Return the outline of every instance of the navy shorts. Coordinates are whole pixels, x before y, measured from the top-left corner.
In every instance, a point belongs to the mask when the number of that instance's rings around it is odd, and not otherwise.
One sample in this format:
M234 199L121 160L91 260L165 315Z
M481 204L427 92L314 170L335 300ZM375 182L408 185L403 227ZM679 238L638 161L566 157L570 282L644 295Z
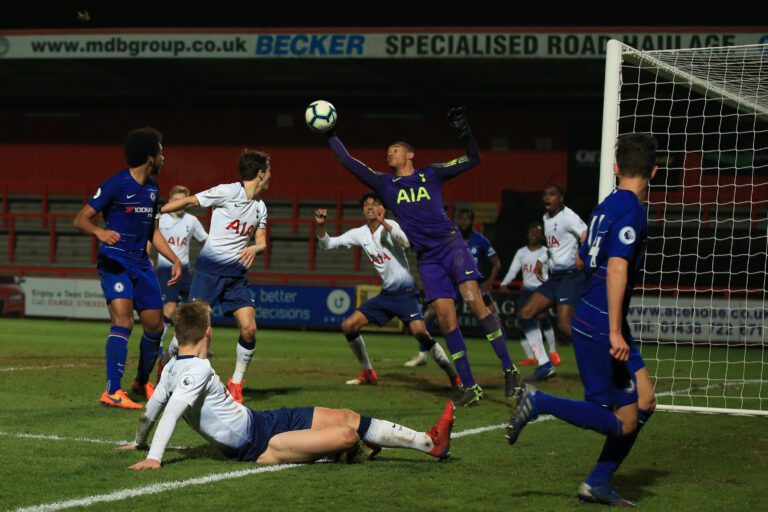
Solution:
M221 307L223 314L231 316L233 312L244 307L255 307L255 303L248 287L246 276L218 276L197 270L194 274L189 295L191 301L202 300L212 306L217 299Z
M574 330L573 335L573 344L580 376L584 387L584 396L586 400L608 408L616 409L637 402L638 398L635 372L645 366L644 362L633 340L626 339L630 346L630 353L628 362L618 361L611 356L609 350L611 345L598 342Z
M176 284L169 286L167 283L171 276L172 267L161 267L156 269L157 278L161 290L164 303L171 302L188 302L189 293L192 279L192 275L189 270L189 266L182 266L182 278Z
M418 299L420 294L415 287L408 287L399 290L393 291L382 290L378 295L362 304L358 309L366 318L369 322L381 326L386 325L393 317L397 316L403 323L408 324L412 321L424 319Z
M578 303L581 297L582 290L586 282L586 276L584 272L576 270L571 271L557 272L550 274L549 279L534 291L543 295L555 305L571 305L575 307Z
M463 239L458 239L444 245L433 248L418 255L418 267L422 278L422 282L425 292L425 301L429 303L439 298L449 298L458 301L457 287L460 283L471 280L479 281L482 277L469 249Z
M97 261L97 267L103 292L107 304L116 299L128 299L133 301L134 309L138 311L162 309L163 305L162 296L158 282L151 264L147 263L147 267L135 266L131 265L127 262L117 260L100 254Z
M256 411L249 408L248 411L251 417L251 422L248 434L248 442L239 449L234 449L229 453L225 453L230 459L240 461L256 461L267 448L271 438L278 434L285 432L310 429L312 425L314 407L289 408L284 407L276 410Z

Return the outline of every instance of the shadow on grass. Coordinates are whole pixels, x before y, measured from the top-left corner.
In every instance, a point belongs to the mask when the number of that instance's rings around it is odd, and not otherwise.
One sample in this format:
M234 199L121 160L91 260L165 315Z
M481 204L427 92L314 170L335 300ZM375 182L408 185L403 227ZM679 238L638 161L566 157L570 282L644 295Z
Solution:
M171 459L164 459L163 465L170 465L180 463L186 461L198 459L223 460L228 460L224 455L209 444L203 444L190 448L178 449L169 448L167 452L173 452L178 455Z
M657 495L648 489L655 484L658 479L662 479L669 476L672 472L654 469L643 469L628 473L623 473L619 472L613 480L613 484L623 497L632 501L639 501L645 498L651 497Z
M290 387L264 388L252 389L245 387L243 391L244 402L246 406L253 400L264 400L272 397L295 394L304 391L304 389L299 387Z

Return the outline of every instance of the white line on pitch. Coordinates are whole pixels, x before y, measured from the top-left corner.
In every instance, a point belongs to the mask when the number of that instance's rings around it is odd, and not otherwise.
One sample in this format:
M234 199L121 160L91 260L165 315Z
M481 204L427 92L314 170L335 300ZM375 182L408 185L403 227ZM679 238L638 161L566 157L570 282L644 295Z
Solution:
M2 431L0 431L0 436L21 438L22 439L46 440L70 442L80 442L97 444L118 445L123 445L133 441L131 440L119 440L117 441L92 438L77 437L73 438L64 437L57 435L32 434L24 433L13 433ZM191 448L187 446L176 445L170 447L178 450Z
M13 372L17 371L38 370L55 369L78 368L95 367L101 364L63 364L61 365L33 366L21 367L10 367L0 368L0 372Z

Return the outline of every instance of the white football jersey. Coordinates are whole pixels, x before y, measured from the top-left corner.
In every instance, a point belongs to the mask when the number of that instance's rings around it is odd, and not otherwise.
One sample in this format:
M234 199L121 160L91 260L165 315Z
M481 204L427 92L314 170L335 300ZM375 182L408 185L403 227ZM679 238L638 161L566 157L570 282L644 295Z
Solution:
M184 266L189 265L189 244L192 236L199 241L205 241L208 235L204 228L197 217L193 215L181 212L181 217L169 213L161 215L159 221L159 228L162 235L168 243L169 246L181 261ZM172 266L170 262L165 257L158 253L157 268L168 267Z
M527 289L537 289L542 283L536 276L534 271L537 260L546 253L546 247L540 247L536 251L531 251L528 246L524 246L516 252L509 269L503 280L501 282L501 286L505 286L514 279L521 270L523 274L523 287Z
M582 234L586 232L587 226L574 211L564 205L562 210L552 217L547 214L543 215L544 227L544 232L547 242L547 258L542 257L538 260L547 263L552 272L571 270L576 268L576 256L581 240Z
M239 252L244 249L257 230L266 228L267 216L267 208L260 198L248 199L244 188L241 182L223 184L196 194L199 204L204 207L213 206L213 211L207 240L196 261L196 269L211 274L226 276L238 276L244 274L247 270L240 262Z
M225 453L241 447L249 442L248 433L250 429L251 417L246 407L234 401L207 360L192 356L178 356L171 359L164 368L159 382L152 397L146 405L146 414L150 421L154 421L163 409L175 409L179 406L184 408L182 416L192 429ZM161 420L153 438L148 457L161 461L166 446L175 425L164 424Z
M337 237L326 236L319 239L320 246L325 249L361 247L371 261L382 280L382 289L392 291L408 287L415 287L415 282L410 272L404 246L397 242L396 237L407 242L407 238L397 222L387 218L387 222L393 227L392 232L388 233L381 224L372 234L367 225L352 229Z

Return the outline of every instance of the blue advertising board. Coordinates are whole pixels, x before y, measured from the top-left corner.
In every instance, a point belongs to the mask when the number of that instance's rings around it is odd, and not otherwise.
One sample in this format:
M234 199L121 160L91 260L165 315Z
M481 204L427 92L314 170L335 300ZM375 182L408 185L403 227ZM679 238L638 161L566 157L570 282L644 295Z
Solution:
M342 320L351 314L355 308L355 289L350 287L288 286L276 285L250 285L249 289L254 299L256 310L256 321L259 326L306 328L338 327ZM217 301L213 305L213 324L234 324L234 319L223 315Z

